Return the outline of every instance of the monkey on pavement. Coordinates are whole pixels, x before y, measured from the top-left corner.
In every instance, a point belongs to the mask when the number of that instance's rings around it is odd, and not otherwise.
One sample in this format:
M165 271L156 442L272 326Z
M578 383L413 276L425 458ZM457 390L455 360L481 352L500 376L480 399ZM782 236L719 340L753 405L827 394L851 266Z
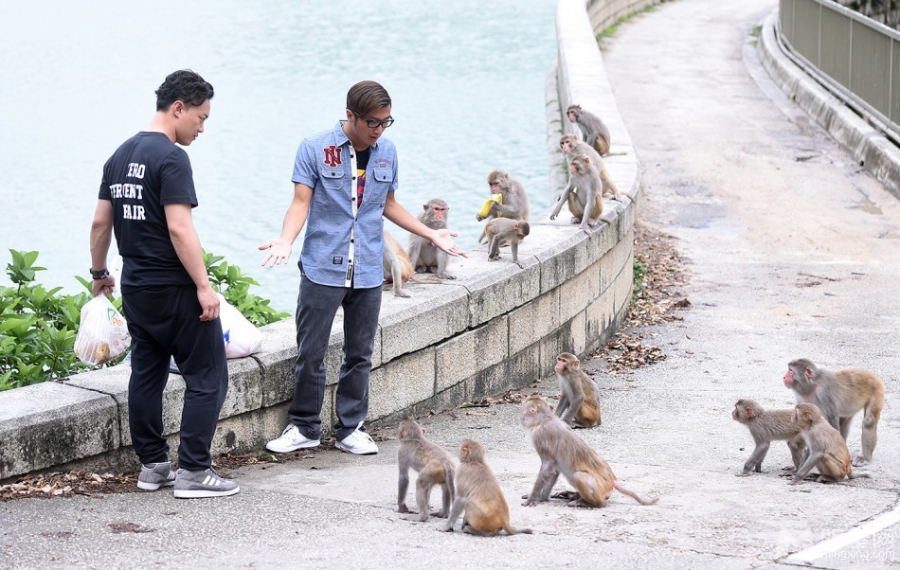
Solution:
M414 271L431 271L436 273L437 277L444 279L456 279L447 270L450 256L426 239L410 233L408 255ZM433 229L446 229L448 222L448 213L449 207L445 201L436 198L428 201L423 205L423 212L416 216L420 222ZM451 232L451 236L456 236L456 232Z
M564 351L557 358L556 371L561 394L556 410L556 416L561 418L568 425L583 427L591 427L601 424L600 395L598 386L580 367L580 360L572 354Z
M800 429L808 450L807 458L798 469L790 485L801 484L806 476L813 468L817 468L821 475L816 479L820 482L829 481L839 481L846 478L870 477L866 472L856 475L852 473L850 454L846 444L840 433L825 420L817 406L810 403L801 403L796 406L791 419Z
M599 153L592 147L584 142L579 140L577 135L573 134L564 134L560 140L560 147L569 162L574 156L581 155L588 156L596 167L602 183L602 195L609 194L617 201L621 201L621 196L626 196L633 202L635 202L634 197L630 194L618 190L609 173Z
M601 193L602 183L596 169L587 156L583 155L574 155L570 161L570 178L567 187L555 197L556 203L550 215L550 219L554 220L558 215L564 202L567 202L574 217L573 221L580 224L580 229L589 235L593 233L590 228L602 220L611 225L613 221L602 215L603 205ZM587 216L587 210L590 206L592 212Z
M585 142L597 151L600 155L605 156L610 154L611 139L609 130L605 123L596 115L582 109L580 105L573 104L568 106L567 111L567 116L570 122L577 124L580 128Z
M438 484L442 490L442 509L433 515L444 519L448 516L455 494L454 478L455 468L453 460L449 452L424 437L424 429L412 418L401 420L398 429L398 437L400 444L398 451L399 482L398 487L398 511L402 513L409 512L405 502L409 481L409 469L413 469L419 473L416 482L416 498L418 510L417 521L422 522L426 521L429 515L429 499L432 488Z
M511 178L507 172L496 170L489 174L487 180L492 194L500 193L502 197L502 203L495 202L491 204L487 216L483 216L479 213L475 215L478 222L486 218L499 217L521 220L529 220L529 200L523 186L518 180Z
M809 360L804 358L791 361L784 377L785 386L795 391L797 403L808 402L817 406L829 424L839 430L845 442L853 416L862 409L864 412L862 427L862 452L852 463L857 466L862 466L871 461L873 452L877 442L877 427L884 404L884 384L873 372L861 369L850 369L833 372L817 367Z
M532 529L517 529L511 526L509 508L499 484L497 480L484 458L484 447L478 442L471 439L464 439L460 445L459 454L460 464L456 472L456 495L448 518L442 530L451 532L457 518L464 511L462 530L468 533L483 536L497 535L501 529L509 535L520 533L532 534Z
M530 226L528 222L523 220L514 220L506 218L495 218L487 223L479 240L479 245L486 239L489 246L488 261L496 261L500 259L499 250L501 246L510 245L513 261L521 268L525 267L518 259L518 245L530 232Z
M765 410L756 401L748 399L741 399L736 402L732 415L733 419L747 426L755 443L755 448L750 457L743 466L743 471L736 476L748 476L752 471L761 472L761 466L769 448L771 441L780 440L785 440L791 453L794 472L798 469L804 457L805 451L805 444L800 433L800 428L791 420L793 409L783 409Z
M650 505L657 502L657 498L647 501L619 484L609 465L583 440L559 418L554 415L552 408L542 397L534 395L529 397L523 402L520 418L521 424L529 433L529 438L541 460L541 466L531 494L526 496L525 506L531 506L548 500L551 491L561 473L576 491L572 493L558 493L555 497L574 498L567 506L604 507L614 488L643 505Z

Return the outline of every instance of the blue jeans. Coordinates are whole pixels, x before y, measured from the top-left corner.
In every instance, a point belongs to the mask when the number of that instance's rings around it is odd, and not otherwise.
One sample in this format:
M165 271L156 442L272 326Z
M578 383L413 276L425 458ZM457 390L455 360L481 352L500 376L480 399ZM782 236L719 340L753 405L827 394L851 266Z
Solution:
M344 311L344 328L343 361L340 369L335 404L337 420L332 429L335 436L339 441L350 435L365 418L368 410L368 384L372 363L371 357L377 328L382 296L381 287L361 289L328 286L315 283L302 275L295 317L297 335L298 355L295 368L294 395L288 412L290 420L306 438L320 439L322 431L320 415L325 393L326 379L324 360L336 311L340 305Z

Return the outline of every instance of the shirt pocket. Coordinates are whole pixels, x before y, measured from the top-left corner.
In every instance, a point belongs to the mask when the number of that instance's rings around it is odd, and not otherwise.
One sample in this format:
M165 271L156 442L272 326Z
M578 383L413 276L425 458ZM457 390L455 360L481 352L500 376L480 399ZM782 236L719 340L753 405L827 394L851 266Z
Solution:
M329 189L339 189L343 185L344 179L344 173L343 169L336 169L322 168L320 173L323 186Z
M367 188L365 197L382 206L384 205L388 191L392 184L393 180L393 174L392 170L375 168L372 172L372 180L371 189Z

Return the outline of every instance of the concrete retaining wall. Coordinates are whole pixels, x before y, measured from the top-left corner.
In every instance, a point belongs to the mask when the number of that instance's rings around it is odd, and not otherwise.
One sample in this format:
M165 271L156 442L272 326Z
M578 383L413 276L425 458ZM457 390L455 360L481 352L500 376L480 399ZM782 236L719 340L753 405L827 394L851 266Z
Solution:
M783 49L779 44L778 13L777 9L765 21L760 39L759 48L760 59L764 67L778 86L837 141L843 146L851 156L894 195L900 199L900 149L881 132L870 124L785 55Z
M544 212L532 219L532 233L519 249L523 270L511 263L505 250L501 262L488 262L485 248L471 251L468 259L456 261L450 267L459 279L439 285L410 285L410 299L399 299L385 292L373 358L368 425L376 425L451 407L525 385L551 374L556 355L563 350L583 355L606 342L623 319L632 292L634 203L606 201L605 214L614 220L589 237L568 222L567 215L552 223ZM0 393L0 480L29 472L51 469L133 470L137 465L128 430L127 388L130 367L120 366L77 375L61 382L50 382ZM599 114L610 124L614 151L626 151L628 155L613 157L606 164L619 188L637 197L641 172L607 81L584 1L560 0L557 7L558 61L549 74L547 90L548 136L552 192L565 181L558 141L569 121L562 121L560 107L563 101L576 101ZM258 451L286 425L296 351L292 318L263 328L263 350L252 357L229 361L230 386L213 443L213 453ZM333 399L341 359L342 315L334 323L326 364L329 381L322 416L326 429L333 423ZM165 393L164 424L175 456L184 389L181 376L171 375ZM608 13L618 15L635 1L608 2ZM603 2L593 2L591 12L600 14Z

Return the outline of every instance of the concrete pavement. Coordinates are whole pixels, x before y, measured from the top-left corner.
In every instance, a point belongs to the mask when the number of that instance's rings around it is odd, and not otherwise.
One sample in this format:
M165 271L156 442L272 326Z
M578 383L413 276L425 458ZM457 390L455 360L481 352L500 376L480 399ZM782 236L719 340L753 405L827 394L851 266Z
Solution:
M510 503L513 525L533 528L536 534L490 539L438 532L441 520L420 524L402 520L396 512L396 439L388 428L378 456L357 457L326 449L300 461L235 469L230 473L242 486L241 494L225 499L177 501L169 491L54 500L23 500L0 504L0 568L148 568L164 564L205 568L415 568L457 565L498 568L552 567L671 568L786 568L810 562L818 568L885 568L900 565L900 533L890 517L897 505L900 415L896 409L898 374L897 343L900 203L867 175L766 77L750 44L752 27L776 7L771 0L722 3L709 0L669 2L621 27L603 55L607 72L645 172L638 219L673 236L691 274L684 293L692 304L682 322L646 329L644 342L662 347L668 359L630 374L597 377L603 389L603 426L578 432L609 462L623 484L645 497L661 497L658 505L643 507L617 493L603 510L569 509L560 500L526 509L518 497L529 491L540 464L517 422L518 406L505 404L455 411L420 420L433 440L453 451L466 436L481 441ZM887 400L873 463L864 470L873 477L839 484L790 486L778 471L791 461L785 445L773 445L759 475L734 477L753 448L748 433L728 415L737 397L754 397L767 406L788 407L793 400L780 381L788 361L802 355L830 368L857 366L874 370L886 384ZM532 388L550 397L557 392L550 378ZM859 451L859 420L851 427L850 452ZM110 524L133 523L140 532L114 533ZM865 536L882 521L888 526Z

